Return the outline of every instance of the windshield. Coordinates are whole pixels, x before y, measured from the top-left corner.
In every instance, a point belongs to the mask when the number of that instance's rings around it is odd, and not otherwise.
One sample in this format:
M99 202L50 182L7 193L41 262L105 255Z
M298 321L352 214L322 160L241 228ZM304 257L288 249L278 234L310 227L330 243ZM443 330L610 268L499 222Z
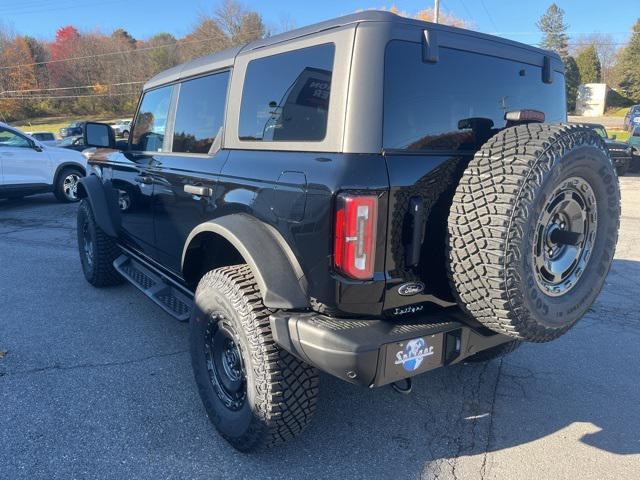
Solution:
M66 146L77 145L81 141L82 137L67 137L59 142L58 145L63 147Z
M607 133L605 129L601 127L596 127L598 128L594 128L594 129L598 135L602 137L603 139L607 139L608 137Z

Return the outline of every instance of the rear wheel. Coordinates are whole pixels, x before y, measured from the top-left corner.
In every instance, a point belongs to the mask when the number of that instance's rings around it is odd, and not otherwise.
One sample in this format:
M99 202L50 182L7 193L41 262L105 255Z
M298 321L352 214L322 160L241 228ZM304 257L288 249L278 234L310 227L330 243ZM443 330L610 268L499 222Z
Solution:
M56 183L54 186L54 193L57 199L62 202L76 202L80 199L77 194L77 189L79 182L82 177L82 173L78 169L70 168L66 168L57 176Z
M521 340L540 342L552 340L563 334L583 316L600 292L612 261L619 227L620 202L617 178L603 141L590 129L580 126L529 124L506 129L488 141L469 164L457 188L448 222L449 244L449 271L452 287L462 308L491 330Z
M195 306L190 323L190 348L193 368L200 395L209 418L223 437L238 450L251 451L282 442L299 434L309 423L315 410L319 388L319 377L316 369L304 363L279 347L273 340L269 322L271 311L264 306L251 270L246 264L210 270L200 281L195 295Z

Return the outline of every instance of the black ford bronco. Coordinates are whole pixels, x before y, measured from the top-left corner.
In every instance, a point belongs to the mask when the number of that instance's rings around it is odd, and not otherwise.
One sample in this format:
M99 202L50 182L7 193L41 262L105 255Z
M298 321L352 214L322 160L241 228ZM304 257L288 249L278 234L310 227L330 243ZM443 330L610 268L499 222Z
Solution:
M614 255L621 211L617 175L602 138L589 127L566 125L564 65L555 54L496 37L400 17L390 13L367 11L282 34L195 60L157 75L145 85L128 142L117 145L110 126L88 122L84 134L87 145L99 148L79 189L78 242L84 276L94 286L108 286L128 280L174 317L189 322L191 356L196 381L208 416L223 436L237 449L248 451L294 437L308 425L316 407L320 370L366 388L391 384L407 391L412 375L463 361L486 361L515 349L522 342L546 342L561 336L582 317L600 292Z

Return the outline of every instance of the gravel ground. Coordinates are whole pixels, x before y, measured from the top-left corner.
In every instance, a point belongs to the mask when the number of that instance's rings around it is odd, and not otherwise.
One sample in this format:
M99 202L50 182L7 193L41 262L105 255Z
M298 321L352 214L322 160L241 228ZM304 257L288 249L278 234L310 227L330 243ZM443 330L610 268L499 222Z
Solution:
M640 479L640 316L637 299L640 293L640 177L622 177L623 219L616 259L604 290L588 316L563 338L548 344L527 344L507 358L482 365L463 365L437 370L417 378L412 395L402 396L388 388L366 391L323 375L321 401L314 424L302 437L280 448L255 455L238 454L217 435L207 419L193 382L186 348L187 326L173 320L130 285L96 291L83 280L75 245L75 205L60 205L48 194L10 203L0 199L0 347L0 357L0 478L8 480L106 478L112 479L219 478L393 478L528 479L533 478Z

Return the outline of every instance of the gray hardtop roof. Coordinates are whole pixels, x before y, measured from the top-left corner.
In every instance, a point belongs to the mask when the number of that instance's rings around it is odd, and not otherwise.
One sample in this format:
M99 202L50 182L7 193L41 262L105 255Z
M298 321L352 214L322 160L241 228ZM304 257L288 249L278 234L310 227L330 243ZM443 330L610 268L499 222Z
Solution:
M254 50L299 38L313 35L328 30L348 25L354 25L365 22L391 22L412 25L422 28L426 28L462 34L474 38L481 38L554 57L559 61L560 57L555 53L522 43L491 35L460 28L403 17L387 11L367 10L318 23L248 43L223 50L210 55L198 58L164 71L151 78L144 86L145 90L193 76L233 66L236 57L239 53Z

